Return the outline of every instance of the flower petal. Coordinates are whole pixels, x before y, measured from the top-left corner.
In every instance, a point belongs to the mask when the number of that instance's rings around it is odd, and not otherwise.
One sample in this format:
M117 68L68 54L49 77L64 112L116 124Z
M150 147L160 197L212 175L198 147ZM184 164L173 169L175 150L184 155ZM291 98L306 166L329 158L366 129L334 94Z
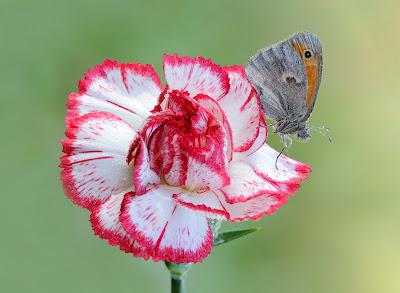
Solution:
M150 114L150 112L157 103L158 97L161 92L162 88L160 80L157 74L151 65L132 63L121 64L115 61L106 60L103 64L97 66L85 73L85 77L79 83L79 94L73 93L68 97L68 115L66 120L67 124L70 120L87 113L102 111L110 112L122 118L138 131L143 122Z
M200 156L196 157L192 156L188 158L187 178L186 176L185 187L190 190L215 189L222 188L230 183L230 179L225 169L211 160L208 160Z
M182 152L182 146L181 146L184 142L179 134L173 133L168 133L165 135L168 139L164 141L161 154L163 160L162 165L162 171L165 180L168 184L176 186L184 186L187 176L188 162L188 158L186 154ZM157 157L157 153L153 153L153 157Z
M252 146L247 150L243 152L234 152L233 155L233 160L242 160L242 159L247 157L254 153L264 145L266 141L268 135L268 131L267 126L263 117L261 117L260 120L260 126L258 135Z
M228 174L231 180L231 184L221 189L228 203L234 203L247 201L250 199L263 195L276 195L282 192L276 185L270 182L265 180L256 174L252 168L247 164L241 161L232 161L228 169Z
M186 191L179 194L174 194L173 198L181 204L192 209L205 214L207 218L220 219L226 219L229 215L216 195L214 191L210 191L201 193L190 192Z
M222 125L226 133L227 139L227 157L228 161L231 161L233 156L233 142L232 131L229 123L224 112L218 103L213 99L205 95L199 94L201 95L197 95L194 99L197 101Z
M192 210L182 206L172 199L172 195L179 192L181 189L161 185L152 189L142 196L136 196L131 193L126 194L122 206L122 212L120 216L121 223L127 232L150 252L153 257L175 263L181 263L198 262L208 256L211 250L213 242L212 233L207 220L205 216Z
M233 222L248 220L258 220L264 215L269 215L273 213L280 207L284 205L287 201L288 196L284 194L262 195L251 199L247 201L232 204L227 202L224 195L220 191L216 191L215 193L220 201L225 210L227 214L227 220Z
M237 152L243 152L249 149L254 143L259 133L260 110L261 108L259 98L256 92L252 87L245 75L244 68L241 66L234 66L230 67L224 67L230 78L230 89L227 95L217 101L225 113L225 114L230 125L232 132L234 151Z
M160 179L156 173L150 168L150 163L148 151L146 146L144 142L141 137L137 137L137 138L131 146L127 160L130 161L129 158L133 156L135 160L134 161L134 178L135 194L138 195L146 193L149 184L156 184L160 183Z
M67 129L66 134L68 138L62 141L64 151L67 155L62 157L60 167L64 169L61 174L61 178L64 184L66 192L76 204L89 209L107 200L110 195L133 189L132 169L126 161L126 158L130 145L136 134L132 127L120 118L112 114L103 112L97 112L84 115L72 121Z
M90 221L92 225L93 232L101 238L108 240L109 244L113 246L119 246L121 250L127 253L132 253L136 256L139 256L148 259L149 256L145 248L136 241L128 234L124 230L119 220L121 205L125 193L123 193L110 196L108 200L94 209L90 217Z
M190 96L193 97L199 94L204 94L216 100L224 96L229 90L229 78L225 71L218 65L209 60L199 57L194 58L188 57L179 57L177 54L173 55L166 55L165 53L163 65L165 77L169 87L172 90L180 90L189 92Z
M259 150L254 153L243 160L249 164L258 175L267 180L275 182L284 183L296 183L307 178L308 174L311 170L307 165L294 160L284 155L280 156L277 162L277 169L275 163L279 153L268 145L263 145Z

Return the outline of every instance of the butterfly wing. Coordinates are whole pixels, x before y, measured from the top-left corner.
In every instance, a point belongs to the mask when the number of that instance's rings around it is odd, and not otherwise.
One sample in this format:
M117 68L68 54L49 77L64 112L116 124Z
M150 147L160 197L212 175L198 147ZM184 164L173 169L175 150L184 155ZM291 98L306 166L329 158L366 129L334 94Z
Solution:
M261 50L254 56L250 60L246 67L246 73L248 78L260 96L263 108L268 117L278 122L283 120L296 122L301 121L306 121L310 115L314 105L320 81L322 70L322 52L318 37L308 32L303 32L293 36L286 40ZM304 53L307 49L314 53L311 61L304 57Z
M260 96L263 108L267 116L271 119L278 121L289 118L299 107L302 108L301 104L303 103L306 96L306 87L307 83L305 70L301 59L288 41L285 41L261 50L254 56L250 60L246 67L246 75ZM301 109L303 114L306 110Z

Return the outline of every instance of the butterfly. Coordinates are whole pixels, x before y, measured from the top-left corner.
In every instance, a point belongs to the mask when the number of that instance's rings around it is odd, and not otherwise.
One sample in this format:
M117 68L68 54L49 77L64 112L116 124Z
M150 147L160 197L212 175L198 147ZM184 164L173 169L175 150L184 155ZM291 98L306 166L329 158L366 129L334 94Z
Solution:
M300 32L278 43L266 48L261 49L255 56L251 57L245 69L247 78L258 93L260 97L262 107L267 117L274 121L273 126L274 132L279 134L284 145L284 149L290 147L292 140L289 135L294 134L302 142L308 141L311 137L310 130L307 123L313 110L321 80L323 64L322 49L319 38L315 34L308 32ZM320 127L314 127L314 129L327 130L324 126Z

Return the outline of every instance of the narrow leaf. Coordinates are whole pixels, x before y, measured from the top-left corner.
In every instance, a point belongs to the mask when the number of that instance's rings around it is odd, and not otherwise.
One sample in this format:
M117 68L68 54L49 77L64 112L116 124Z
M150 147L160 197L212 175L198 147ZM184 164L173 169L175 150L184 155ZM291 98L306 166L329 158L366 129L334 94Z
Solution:
M233 231L223 232L219 233L217 237L214 240L214 247L231 241L242 237L254 232L258 231L262 228L258 227L253 228L239 230L235 230Z

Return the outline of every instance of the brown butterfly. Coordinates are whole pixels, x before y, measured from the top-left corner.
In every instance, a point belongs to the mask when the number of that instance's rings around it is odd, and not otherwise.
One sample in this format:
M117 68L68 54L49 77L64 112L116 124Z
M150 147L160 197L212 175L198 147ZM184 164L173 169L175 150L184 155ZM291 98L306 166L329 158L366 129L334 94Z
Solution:
M310 131L307 122L313 110L321 80L323 63L321 42L315 34L308 32L302 32L292 36L289 38L271 46L260 50L256 55L251 58L246 67L246 73L247 77L260 96L262 107L265 112L267 117L274 121L273 127L275 132L281 136L281 140L286 149L290 147L292 139L288 135L295 134L300 141L304 142L311 138ZM324 127L313 127L313 129L322 130L328 130Z

